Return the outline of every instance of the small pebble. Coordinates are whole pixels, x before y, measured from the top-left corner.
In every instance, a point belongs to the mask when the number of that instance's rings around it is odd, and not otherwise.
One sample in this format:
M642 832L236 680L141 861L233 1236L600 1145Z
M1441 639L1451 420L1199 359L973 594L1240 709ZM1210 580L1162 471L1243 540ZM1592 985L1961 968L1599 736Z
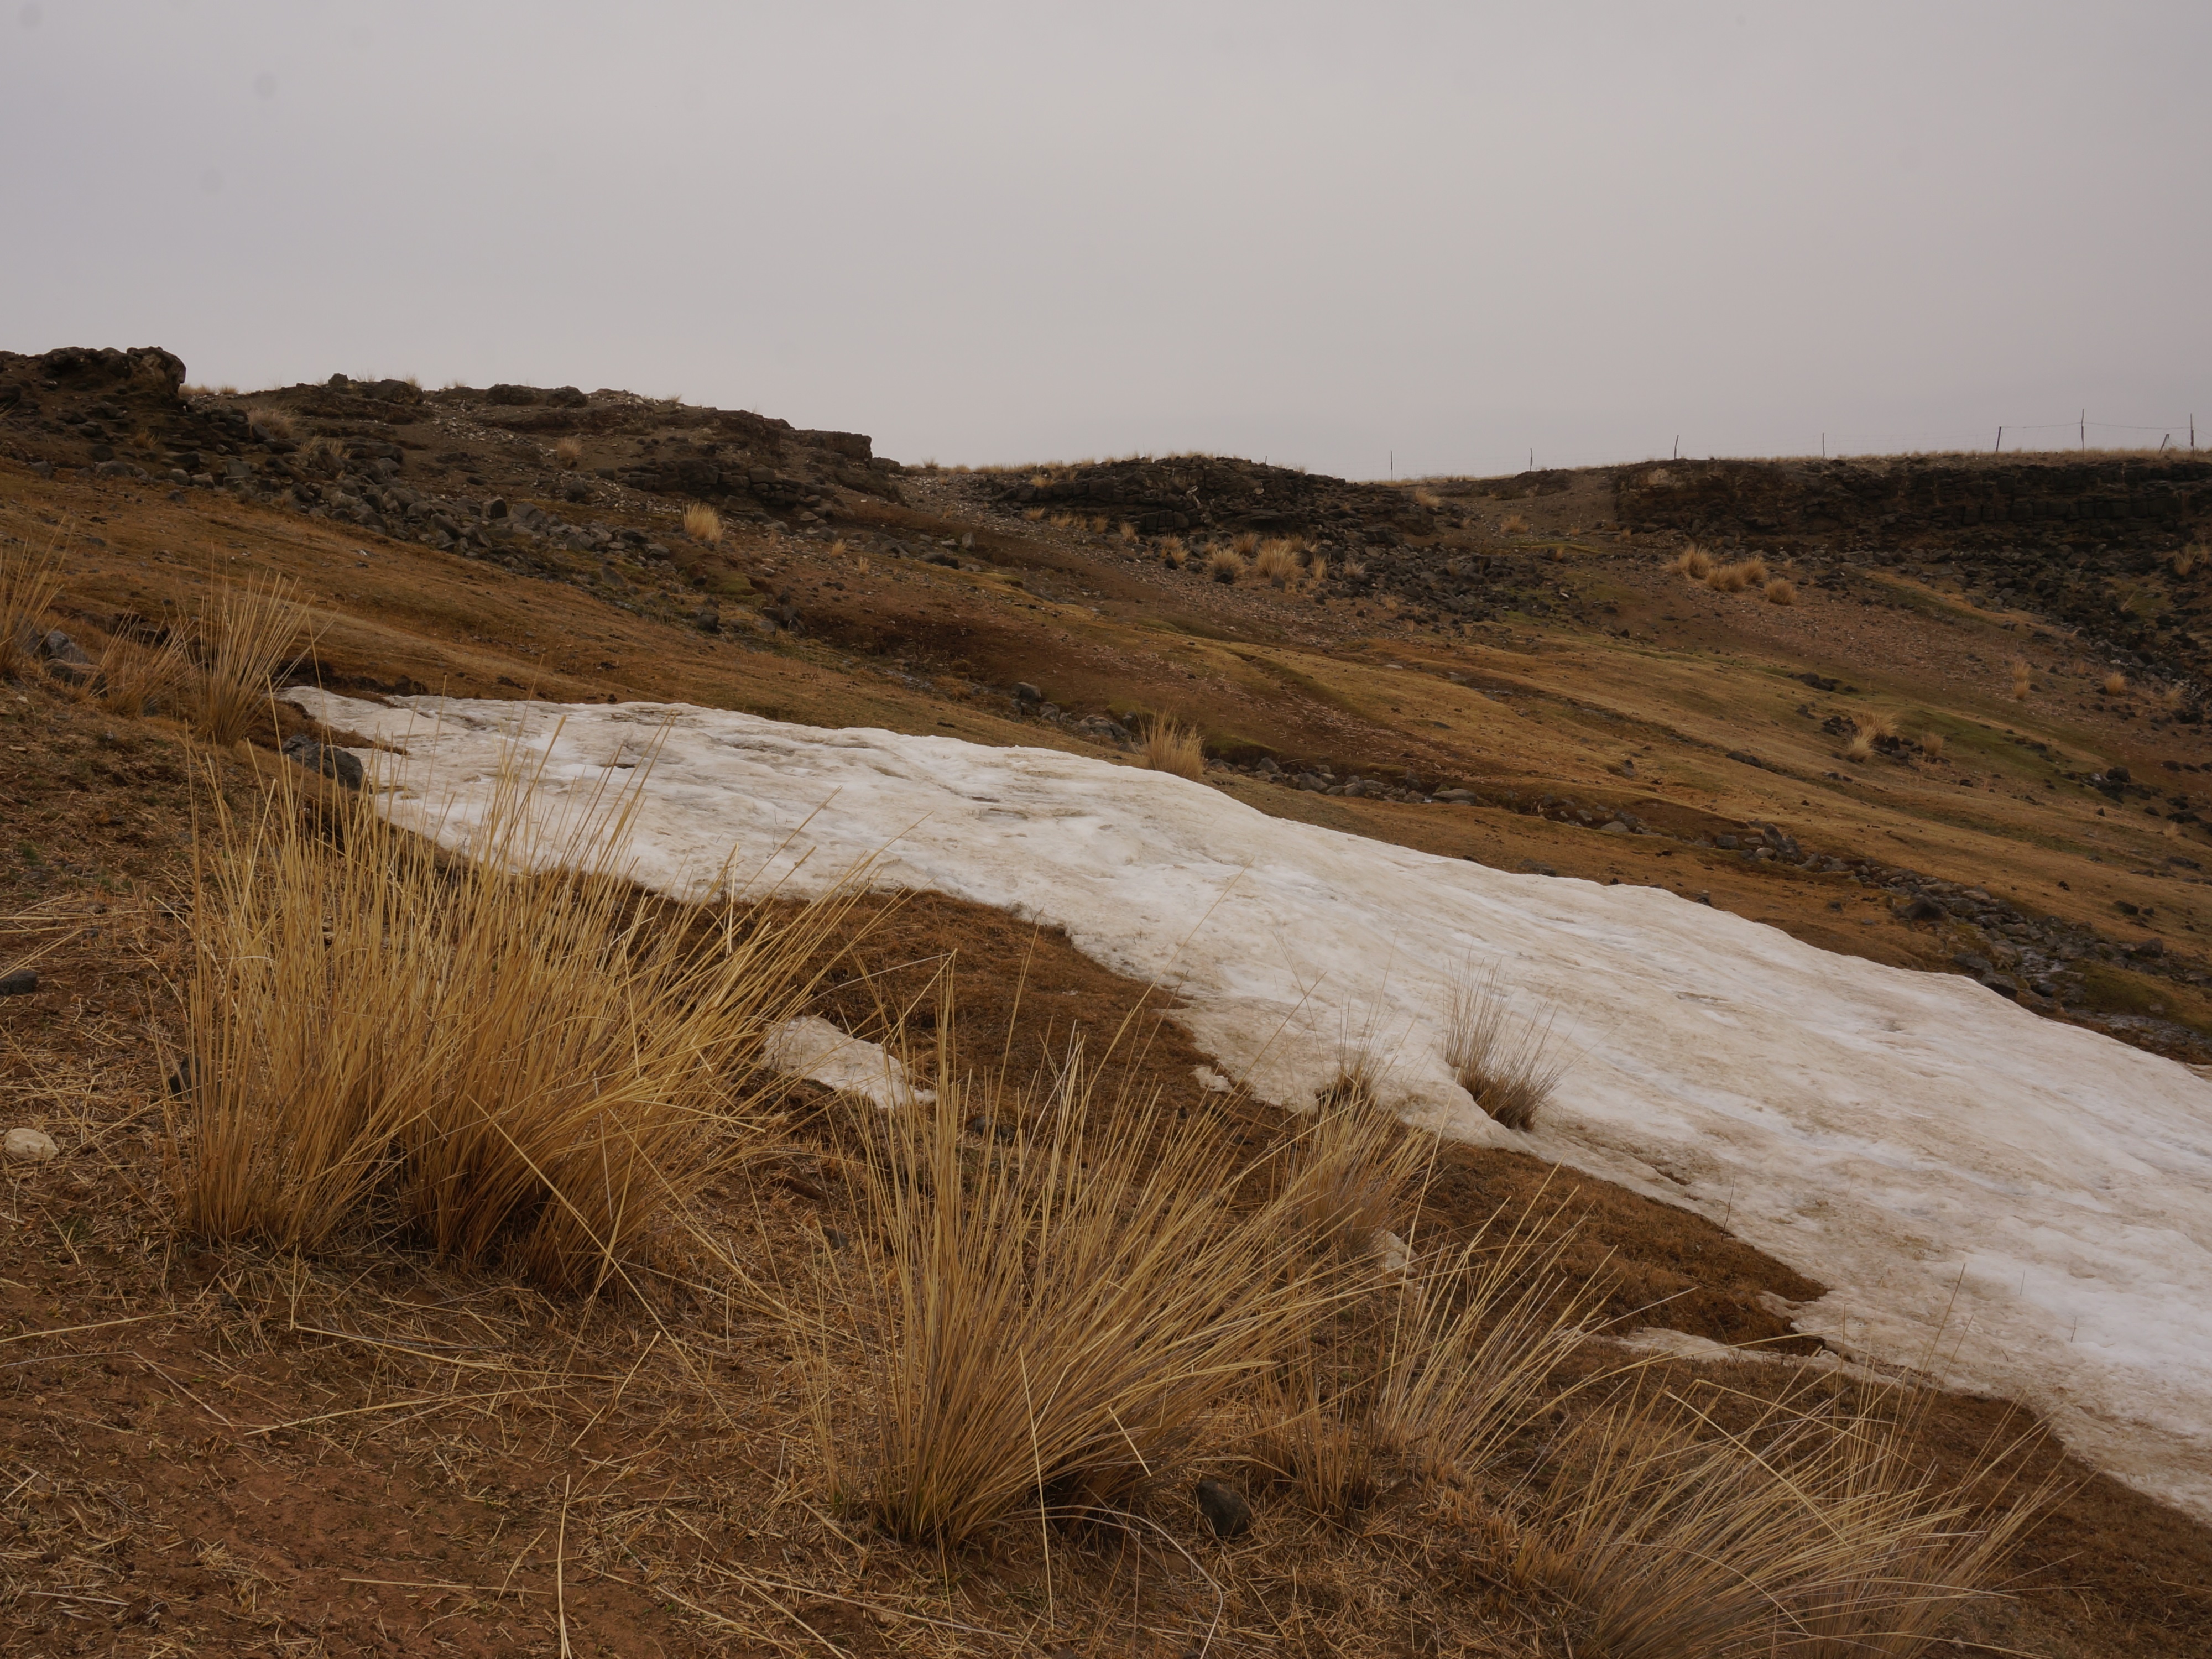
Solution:
M41 1130L27 1127L19 1127L8 1131L0 1148L9 1160L42 1162L50 1160L57 1155L58 1148L53 1139Z

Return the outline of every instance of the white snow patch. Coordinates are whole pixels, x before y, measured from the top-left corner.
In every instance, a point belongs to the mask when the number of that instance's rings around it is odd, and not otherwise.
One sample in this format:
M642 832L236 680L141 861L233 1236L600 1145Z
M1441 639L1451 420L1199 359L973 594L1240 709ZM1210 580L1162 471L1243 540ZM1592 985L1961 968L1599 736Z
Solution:
M1471 1139L1530 1151L1693 1209L1832 1289L1796 1322L1862 1356L1938 1372L1950 1385L2010 1395L2047 1413L2070 1447L2143 1490L2212 1520L2212 1087L2182 1066L2033 1015L1962 977L1910 972L1819 951L1773 929L1649 888L1518 875L1262 815L1203 785L1087 757L866 730L820 730L681 705L562 706L416 698L393 708L300 691L308 714L405 750L405 788L386 797L386 811L463 846L508 743L545 762L540 795L550 811L613 781L643 792L632 846L637 879L678 896L709 891L726 866L750 885L817 892L866 859L876 885L935 890L1066 928L1077 947L1115 971L1170 987L1187 1004L1179 1015L1224 1071L1274 1103L1305 1105L1355 1049L1383 1063L1382 1097L1411 1118ZM1452 974L1466 961L1499 962L1528 1009L1550 1006L1578 1057L1535 1132L1520 1136L1490 1124L1452 1079L1441 1054Z
M863 1096L884 1109L934 1100L934 1091L911 1087L902 1062L876 1042L849 1035L818 1015L793 1017L770 1034L762 1051L763 1061L772 1070L807 1078L839 1091Z

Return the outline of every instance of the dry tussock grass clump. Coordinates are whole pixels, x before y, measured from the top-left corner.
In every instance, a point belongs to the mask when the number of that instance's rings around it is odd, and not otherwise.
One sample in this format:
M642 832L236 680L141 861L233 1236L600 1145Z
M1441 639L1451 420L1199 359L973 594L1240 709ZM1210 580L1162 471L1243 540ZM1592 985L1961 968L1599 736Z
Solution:
M1768 603L1782 606L1795 605L1797 597L1797 589L1794 584L1786 579L1776 577L1767 580L1764 589L1764 596Z
M2199 568L2212 562L2212 549L2203 544L2191 544L2177 551L2172 556L2172 568L2177 577L2185 579Z
M1225 584L1233 584L1243 575L1246 568L1245 560L1235 548L1217 546L1209 550L1206 561L1206 570L1214 580Z
M343 470L347 459L345 446L341 440L326 434L319 434L309 439L298 451L297 462L306 470L328 476L336 474Z
M1853 716L1853 733L1844 750L1845 758L1854 761L1864 761L1873 754L1878 741L1895 739L1899 732L1894 716L1878 713L1870 713Z
M1170 1468L1233 1394L1287 1349L1339 1291L1330 1275L1297 1264L1279 1206L1268 1203L1239 1212L1218 1199L1227 1172L1216 1132L1148 1098L1102 1097L1079 1052L1070 1056L1040 1101L969 1083L940 1060L934 1101L900 1113L863 1112L857 1122L865 1224L856 1271L834 1274L811 1320L823 1366L815 1395L817 1443L836 1497L899 1538L951 1549L1025 1504L1073 1519L1118 1510L1157 1472ZM832 1374L861 1378L858 1395L835 1392ZM987 1127L979 1146L968 1134L971 1118Z
M98 705L111 714L134 718L174 706L192 679L195 668L180 637L172 631L155 644L118 635L104 647L92 687Z
M65 526L56 531L45 550L34 551L24 542L0 548L0 678L16 678L27 673L37 660L36 642L45 630L44 617L61 592L63 568L59 550Z
M2012 698L2025 701L2033 690L2033 667L2025 659L2015 658L2008 665Z
M581 465L584 456L583 444L580 437L569 434L558 441L554 451L556 465L564 470L574 470Z
M182 1075L190 1081L173 1125L171 1180L179 1227L195 1237L312 1249L356 1221L403 1227L441 1257L466 1266L492 1260L554 1287L591 1290L621 1271L670 1215L738 1156L773 1090L752 1092L762 1042L805 991L799 969L840 908L834 900L780 922L732 904L688 915L646 902L617 872L630 803L599 801L568 823L541 823L524 810L531 780L509 766L461 859L379 815L374 789L325 799L319 823L296 795L288 771L240 816L210 788L193 892Z
M259 727L273 727L273 686L305 647L300 642L308 616L295 599L295 586L281 576L241 587L219 580L196 621L195 670L176 698L179 712L200 736L220 746L232 746Z
M1947 740L1943 733L1931 731L1923 733L1918 740L1918 746L1924 757L1932 760L1938 759L1944 754Z
M1990 1593L1999 1565L2022 1529L2048 1501L2048 1489L1981 1504L1961 1494L2007 1462L2018 1447L1990 1448L1969 1481L1948 1487L1907 1457L1911 1413L1882 1396L1832 1398L1811 1383L1758 1407L1704 1384L1690 1394L1638 1392L1585 1422L1570 1443L1522 1556L1525 1571L1559 1589L1588 1618L1594 1643L1613 1659L1677 1659L1793 1653L1835 1659L1849 1655L1914 1656L1925 1651L1960 1603Z
M1022 515L1025 520L1033 523L1040 521L1045 517L1046 509L1041 507L1031 507L1024 509Z
M2101 683L2101 689L2106 695L2114 696L2124 696L2130 690L2130 682L2124 673L2116 671L2108 674Z
M685 508L682 521L684 533L692 539L704 545L712 546L719 544L724 536L724 526L718 510L705 502L693 502Z
M1254 574L1279 589L1297 580L1302 571L1297 544L1287 539L1271 539L1261 544L1252 567Z
M1692 542L1685 547L1668 566L1669 571L1696 581L1703 581L1711 574L1713 568L1711 559L1700 546Z
M1466 969L1455 978L1446 1028L1445 1060L1460 1083L1493 1121L1516 1131L1528 1131L1572 1063L1573 1055L1553 1042L1554 1010L1540 1019L1515 1017L1511 993L1496 963L1479 975Z
M1179 535L1170 535L1162 538L1158 544L1161 558L1165 564L1173 568L1182 568L1188 556L1186 544Z
M1121 520L1117 528L1118 538L1124 544L1132 544L1137 541L1139 533L1134 524L1127 520Z
M1262 539L1256 532L1241 531L1232 536L1229 544L1231 550L1242 558L1250 558L1258 551Z
M1412 491L1412 498L1416 504L1431 510L1439 510L1447 506L1444 498L1433 489L1425 487L1419 487Z
M1499 528L1503 533L1512 535L1527 534L1530 529L1530 524L1525 515L1516 513L1508 515L1502 520Z
M1763 559L1754 556L1748 559L1712 568L1705 578L1705 585L1714 591L1730 593L1741 592L1765 583L1769 578L1769 571Z
M289 412L278 407L269 405L256 405L249 408L247 411L252 429L259 436L284 442L295 442L297 434L295 423Z
M1149 720L1144 727L1142 752L1146 767L1194 781L1202 779L1204 766L1203 738L1197 728L1163 716Z

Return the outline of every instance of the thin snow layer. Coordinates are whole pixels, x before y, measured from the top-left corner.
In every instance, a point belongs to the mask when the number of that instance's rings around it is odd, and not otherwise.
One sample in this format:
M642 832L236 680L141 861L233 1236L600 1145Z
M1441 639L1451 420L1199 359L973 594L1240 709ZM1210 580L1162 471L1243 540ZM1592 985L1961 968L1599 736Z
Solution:
M851 1036L819 1016L804 1015L791 1018L770 1033L763 1048L763 1060L774 1071L805 1078L840 1091L860 1095L885 1109L935 1098L933 1091L913 1089L902 1060L875 1042Z
M1383 1096L1410 1118L1479 1142L1528 1150L1698 1211L1832 1289L1796 1322L1876 1362L1927 1367L1953 1385L2013 1395L2043 1411L2083 1456L2142 1489L2212 1520L2212 1087L2181 1066L2034 1016L1962 977L1905 971L1821 951L1771 928L1648 888L1511 874L1261 814L1200 783L1085 757L867 730L820 730L680 705L556 706L419 698L394 708L300 692L301 705L331 725L402 747L392 814L462 846L510 744L543 769L535 799L548 811L624 782L637 790L633 874L665 892L701 896L721 881L819 892L865 861L875 885L932 889L1064 927L1078 949L1115 970L1174 989L1180 1018L1223 1069L1272 1102L1301 1106L1359 1052L1386 1066ZM1534 1133L1492 1126L1454 1080L1442 1057L1454 975L1496 963L1529 1014L1552 1010L1577 1059Z

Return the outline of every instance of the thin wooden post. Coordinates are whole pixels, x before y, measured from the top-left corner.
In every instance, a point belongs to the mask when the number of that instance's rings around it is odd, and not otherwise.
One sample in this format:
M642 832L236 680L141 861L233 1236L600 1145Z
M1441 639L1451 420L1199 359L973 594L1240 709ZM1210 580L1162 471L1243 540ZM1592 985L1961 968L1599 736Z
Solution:
M2000 425L1998 428L1993 454L2001 453L2003 427Z

